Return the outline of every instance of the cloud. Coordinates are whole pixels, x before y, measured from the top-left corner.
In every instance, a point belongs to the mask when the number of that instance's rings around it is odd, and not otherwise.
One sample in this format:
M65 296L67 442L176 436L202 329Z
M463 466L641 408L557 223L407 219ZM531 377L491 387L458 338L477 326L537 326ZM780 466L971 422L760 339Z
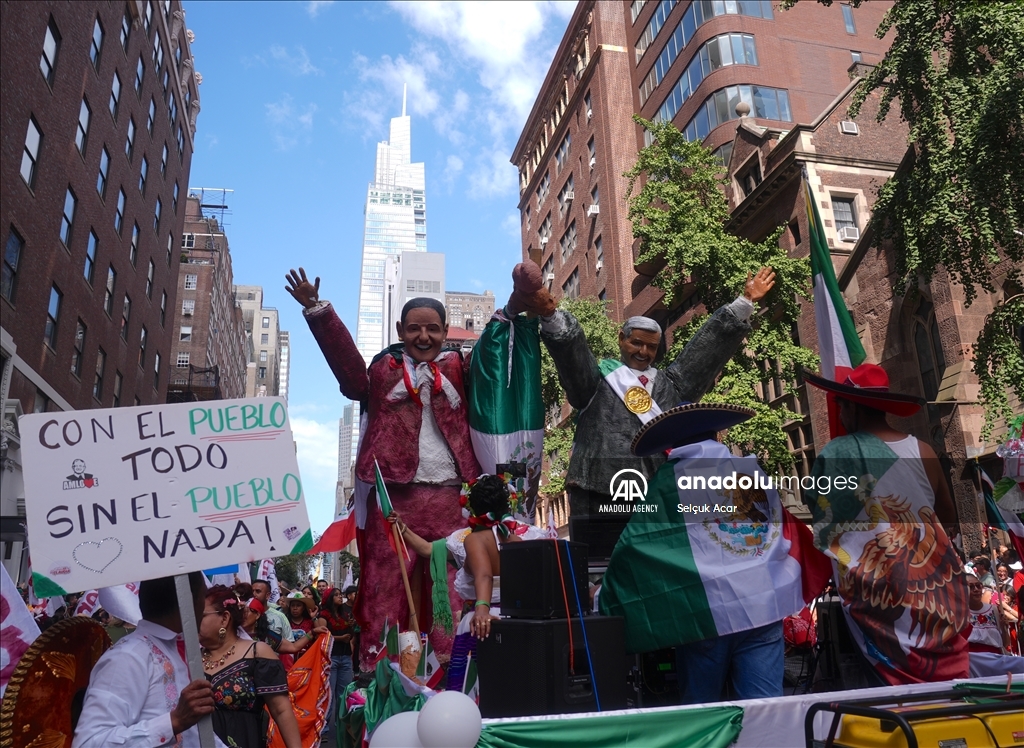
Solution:
M336 483L337 479L338 421L321 422L299 416L291 415L290 422L297 449L297 455L303 487L313 529L321 533L334 517Z
M521 234L522 216L517 212L511 212L502 221L501 226L504 231L510 236L515 239L521 239Z
M463 160L456 155L452 154L447 156L445 168L440 181L450 189L456 179L463 170L464 166Z
M306 10L310 17L314 18L318 15L320 11L329 6L334 4L334 0L311 0L307 4Z
M294 75L307 75L312 74L323 75L323 71L312 64L306 51L302 46L297 47L298 53L295 55L290 54L285 47L278 45L271 45L270 52L272 58L280 63L283 68Z
M492 197L518 190L517 182L518 174L516 169L509 161L510 151L500 142L489 148L482 149L473 161L475 167L468 177L471 195L478 197Z
M356 53L354 62L360 81L365 84L349 99L348 106L351 113L378 134L384 121L399 114L403 93L406 89L407 112L413 116L429 117L439 108L441 98L430 82L429 77L441 70L441 62L436 52L420 45L415 45L408 56L400 55L393 58L389 55L384 55L378 60L372 62L365 56Z
M267 119L270 124L275 141L280 150L288 150L296 145L301 141L308 143L313 126L313 116L319 107L314 103L309 104L301 111L294 106L291 95L287 94L279 102L266 104Z

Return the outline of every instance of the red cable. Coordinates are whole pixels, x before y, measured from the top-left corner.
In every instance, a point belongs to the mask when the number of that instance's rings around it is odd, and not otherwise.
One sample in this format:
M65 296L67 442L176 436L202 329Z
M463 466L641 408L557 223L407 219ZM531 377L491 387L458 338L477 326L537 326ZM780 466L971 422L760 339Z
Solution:
M571 616L565 583L560 560L560 556L558 548L558 539L554 539L556 555L556 560L558 568L567 617L569 646L570 647L569 658L570 674L575 676L574 663L574 654L572 624Z

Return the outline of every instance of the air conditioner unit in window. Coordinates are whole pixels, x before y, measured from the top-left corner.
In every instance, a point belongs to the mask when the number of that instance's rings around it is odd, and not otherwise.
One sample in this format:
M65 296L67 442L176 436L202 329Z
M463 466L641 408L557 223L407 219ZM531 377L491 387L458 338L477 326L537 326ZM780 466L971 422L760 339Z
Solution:
M593 204L588 207L587 212L588 217L594 216L599 214L600 210L598 204Z
M858 240L860 236L859 228L854 226L847 226L839 229L839 238L843 241L850 241L854 242Z
M546 282L553 282L555 279L555 274L552 272L546 275Z
M589 163L589 165L591 169L595 168L596 164L596 157L591 157Z
M603 269L603 260L598 260L595 264L595 269L598 273L599 272Z
M593 114L592 109L588 109L587 112L587 119L589 122L592 118Z
M839 123L840 131L842 134L859 135L859 128L856 122L850 121L842 121Z
M193 316L193 310L189 309L187 309L183 311L183 316Z
M549 237L547 236L543 236L540 238L540 242L541 246L545 246L548 242L549 241Z
M564 198L564 202L569 203L573 201L574 199L574 191L570 191L565 193Z

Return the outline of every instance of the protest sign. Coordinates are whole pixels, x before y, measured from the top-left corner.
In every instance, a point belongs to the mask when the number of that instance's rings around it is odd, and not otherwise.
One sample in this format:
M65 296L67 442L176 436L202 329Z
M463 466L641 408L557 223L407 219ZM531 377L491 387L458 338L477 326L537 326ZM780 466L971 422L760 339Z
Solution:
M20 418L29 542L33 560L33 579L36 595L48 596L121 584L301 552L313 545L287 412L282 398L264 398L35 414Z

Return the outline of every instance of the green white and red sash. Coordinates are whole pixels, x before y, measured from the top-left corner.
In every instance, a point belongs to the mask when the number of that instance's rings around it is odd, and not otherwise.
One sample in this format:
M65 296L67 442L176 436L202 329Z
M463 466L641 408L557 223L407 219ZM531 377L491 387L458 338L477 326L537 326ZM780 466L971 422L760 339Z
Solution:
M632 388L637 387L646 390L645 386L641 381L637 372L619 360L609 359L604 359L599 362L599 367L604 377L605 381L612 390L626 404L626 393ZM627 404L627 409L634 413L643 426L662 412L659 406L652 398L650 409L643 413L635 413Z

